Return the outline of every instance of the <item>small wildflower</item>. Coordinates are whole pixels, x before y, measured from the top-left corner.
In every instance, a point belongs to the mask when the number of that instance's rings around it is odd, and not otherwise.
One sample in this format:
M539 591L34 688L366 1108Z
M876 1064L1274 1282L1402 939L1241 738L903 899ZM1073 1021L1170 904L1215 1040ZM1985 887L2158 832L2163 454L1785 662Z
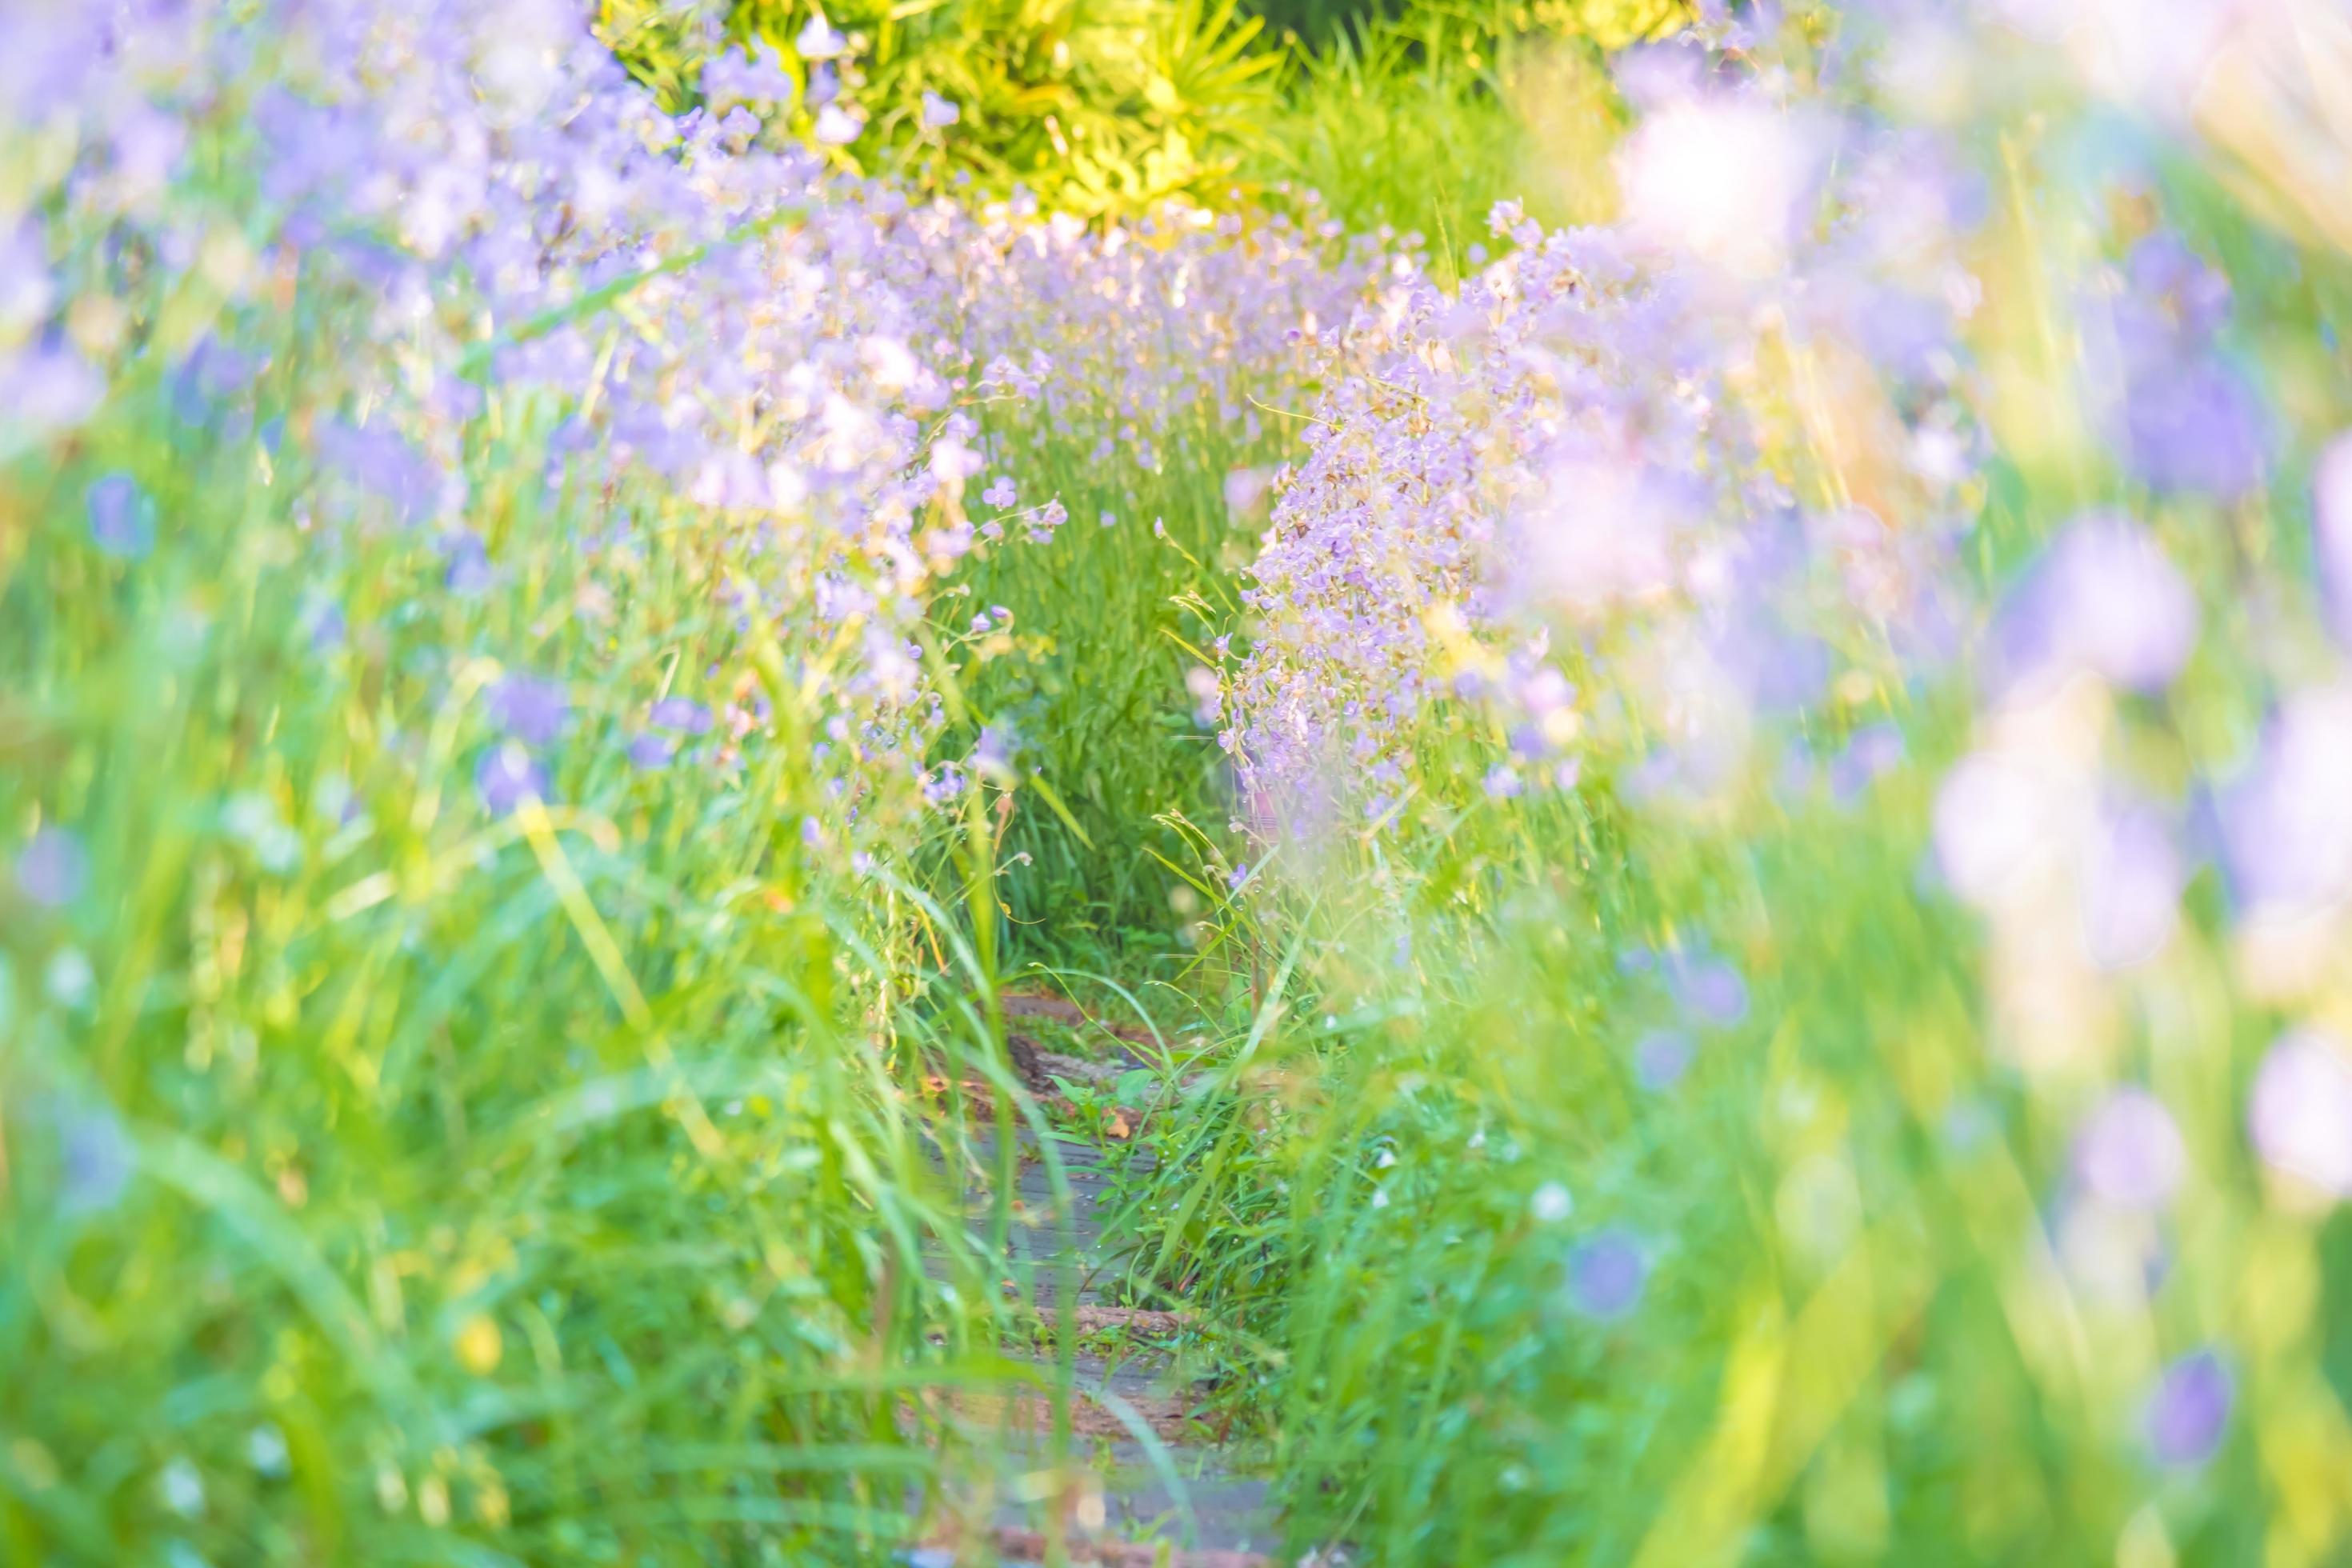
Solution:
M201 1475L186 1458L177 1458L165 1466L158 1479L158 1489L165 1507L181 1517L192 1519L202 1513L205 1500L205 1489Z
M1596 1234L1574 1248L1569 1262L1569 1293L1571 1303L1580 1313L1601 1321L1616 1321L1631 1314L1638 1306L1645 1291L1649 1265L1645 1250L1627 1231L1612 1227Z
M803 60L813 62L835 59L848 51L848 41L832 27L821 12L810 18L794 38L794 50Z
M2166 1368L2150 1395L2144 1415L2144 1431L2150 1453L2161 1466L2170 1468L2193 1468L2209 1460L2219 1447L2226 1431L2234 1397L2234 1383L2228 1369L2211 1349L2189 1353Z
M484 755L476 772L476 785L485 806L494 817L507 816L526 800L544 799L547 789L547 775L539 763L519 746L509 743L493 748Z
M16 881L26 896L37 903L56 910L72 902L80 896L88 879L88 856L79 837L67 829L51 826L38 831L19 854L16 867Z
M86 502L91 540L104 553L126 560L142 559L153 548L155 530L152 503L130 475L113 472L90 485Z
M2088 1189L2103 1201L2129 1211L2160 1208L2179 1187L2186 1169L2186 1150L2174 1121L2161 1101L2144 1089L2126 1089L2114 1093L2086 1117L2076 1135L2074 1152L2075 1173Z
M535 747L552 743L563 732L571 708L564 689L557 683L527 677L509 677L498 683L489 692L488 704L495 721L509 736Z

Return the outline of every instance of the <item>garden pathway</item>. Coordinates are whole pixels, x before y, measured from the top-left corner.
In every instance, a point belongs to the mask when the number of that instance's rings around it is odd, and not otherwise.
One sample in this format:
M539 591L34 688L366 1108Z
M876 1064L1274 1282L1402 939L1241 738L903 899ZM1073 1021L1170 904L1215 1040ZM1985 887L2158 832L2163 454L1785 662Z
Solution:
M1059 1224L1054 1183L1033 1134L1023 1131L1006 1272L1033 1279L1040 1323L1057 1330L1063 1318L1055 1281L1066 1274L1077 1284L1070 1321L1078 1334L1068 1469L1055 1470L1050 1405L1033 1394L1010 1411L1001 1400L974 1410L976 1431L995 1448L995 1473L976 1478L963 1517L977 1521L959 1541L944 1534L908 1554L909 1568L955 1568L993 1563L1014 1568L1044 1563L1056 1514L1070 1563L1113 1568L1273 1568L1280 1538L1264 1480L1239 1472L1220 1436L1198 1419L1200 1388L1181 1351L1188 1313L1126 1308L1107 1300L1101 1286L1116 1270L1104 1239L1104 1218L1116 1201L1112 1175L1091 1143L1062 1136L1055 1142L1072 1201L1066 1220ZM1043 1074L1095 1076L1108 1070L1053 1055L1015 1035L1014 1063L1034 1088L1050 1088ZM985 1230L993 1205L984 1179L967 1189L975 1229ZM1051 1342L1006 1352L1055 1375ZM993 1169L994 1146L983 1138L975 1149L982 1168Z

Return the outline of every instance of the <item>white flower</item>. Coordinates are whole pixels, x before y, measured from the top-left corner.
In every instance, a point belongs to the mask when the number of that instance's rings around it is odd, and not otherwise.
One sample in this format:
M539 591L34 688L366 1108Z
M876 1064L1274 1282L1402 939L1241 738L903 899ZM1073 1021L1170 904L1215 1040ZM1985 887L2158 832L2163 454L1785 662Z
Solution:
M819 142L830 145L845 145L857 140L864 129L863 120L846 111L837 104L828 104L818 112L814 126L814 135Z
M848 41L833 29L821 13L813 16L793 40L795 51L803 60L818 61L835 58L847 52Z

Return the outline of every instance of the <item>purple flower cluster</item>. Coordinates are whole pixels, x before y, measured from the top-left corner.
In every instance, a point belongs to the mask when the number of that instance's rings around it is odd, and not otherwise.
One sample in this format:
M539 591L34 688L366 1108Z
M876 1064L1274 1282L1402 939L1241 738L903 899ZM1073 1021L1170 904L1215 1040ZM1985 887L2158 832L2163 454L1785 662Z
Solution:
M1944 570L1979 447L1960 335L1973 296L1958 258L1978 203L1949 154L1910 137L1849 135L1832 188L1794 172L1828 128L1797 128L1756 87L1676 98L1671 146L1637 137L1629 153L1633 186L1699 159L1719 120L1791 140L1775 210L1807 191L1842 215L1813 233L1783 213L1769 246L1729 245L1707 213L1664 195L1622 229L1547 234L1507 206L1492 221L1517 248L1450 294L1417 274L1397 278L1315 343L1325 385L1301 465L1285 476L1248 598L1261 638L1234 680L1223 740L1270 820L1320 820L1345 805L1381 818L1434 737L1505 742L1486 777L1576 779L1571 749L1598 715L1599 687L1573 701L1568 678L1606 650L1618 660L1621 690L1654 721L1645 789L1708 789L1742 765L1754 721L1818 703L1833 671L1827 644L1847 628L1919 662L1941 657L1954 610ZM1862 435L1810 504L1788 481L1789 453L1775 446L1778 391L1759 385L1759 366L1801 361L1807 417Z

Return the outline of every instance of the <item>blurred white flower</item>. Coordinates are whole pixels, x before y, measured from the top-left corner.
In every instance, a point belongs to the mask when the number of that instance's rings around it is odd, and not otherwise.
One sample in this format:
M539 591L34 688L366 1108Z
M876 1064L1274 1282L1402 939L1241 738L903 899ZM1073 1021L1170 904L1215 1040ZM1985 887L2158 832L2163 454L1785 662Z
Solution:
M862 118L845 110L839 104L827 104L818 112L813 132L818 141L828 145L845 145L856 141L863 133L864 124Z
M2161 1100L2143 1089L2124 1089L2112 1094L2084 1119L2074 1143L2074 1169L2084 1186L2103 1202L2124 1210L2150 1210L2161 1207L2178 1189L2187 1169L2186 1149L2174 1121Z
M819 61L835 58L848 51L848 40L833 29L822 13L813 16L794 38L794 49L803 60Z
M2273 1046L2255 1077L2248 1114L2251 1137L2258 1152L2268 1164L2337 1200L2352 1196L2352 1058L2335 1037L2314 1027L2288 1033Z
M1736 274L1759 276L1782 268L1819 161L1815 138L1786 111L1748 97L1675 101L1644 121L1622 148L1618 169L1630 228L1653 243L1697 258Z

